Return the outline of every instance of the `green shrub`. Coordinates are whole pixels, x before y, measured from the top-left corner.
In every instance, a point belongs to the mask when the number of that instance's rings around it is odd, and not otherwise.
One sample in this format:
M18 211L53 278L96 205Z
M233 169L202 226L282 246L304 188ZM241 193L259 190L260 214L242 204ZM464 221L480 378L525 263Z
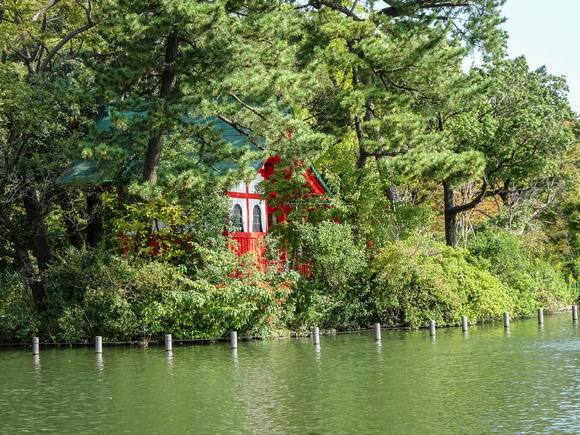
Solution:
M374 259L370 269L371 285L369 301L372 310L381 322L388 325L403 325L418 326L427 324L429 319L433 319L438 323L458 322L463 314L471 321L498 317L513 304L508 290L496 277L466 261L467 252L460 249L454 250L440 243L419 239L413 239L396 243L383 249Z
M25 285L21 283L18 276L12 273L7 268L0 271L0 342L15 341L27 341L33 336L38 335L41 318L35 311L32 297L29 291Z
M289 301L289 325L298 329L310 327L315 324L323 327L344 329L364 327L369 324L370 318L364 299L369 287L364 281L368 258L367 249L355 243L351 225L331 222L322 222L318 224L306 223L295 226L301 250L299 260L310 265L309 273L302 277L295 287L295 291Z
M171 333L178 338L220 337L234 330L244 333L268 334L283 326L284 306L292 285L292 274L266 273L246 258L222 267L214 265L203 272L204 277L190 279L187 267L156 261L124 256L112 256L102 252L84 252L72 250L47 272L51 311L56 323L51 326L51 335L55 340L71 342L86 340L95 335L102 335L105 340L114 341L159 338L165 333ZM224 269L232 271L229 275L223 275Z
M561 272L542 258L538 258L536 252L531 252L525 248L515 235L505 230L493 227L487 227L478 232L468 246L473 264L486 268L489 272L498 277L510 290L514 302L511 311L519 315L525 315L532 314L540 305L549 309L559 309L562 304L572 303L576 296L569 292L569 288Z

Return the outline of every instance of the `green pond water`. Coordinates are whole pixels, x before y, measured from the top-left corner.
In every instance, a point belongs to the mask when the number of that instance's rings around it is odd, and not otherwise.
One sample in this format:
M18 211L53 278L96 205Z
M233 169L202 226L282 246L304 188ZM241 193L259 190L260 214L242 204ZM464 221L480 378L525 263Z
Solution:
M317 350L309 339L291 339L241 342L235 354L227 342L204 345L175 345L170 356L162 347L104 347L102 358L96 355L93 348L41 348L40 357L33 357L29 348L0 348L0 434L22 433L247 434L352 434L525 433L580 433L580 338L570 314L545 316L543 329L535 319L513 321L507 334L501 322L470 327L468 335L464 335L459 327L438 329L436 339L431 339L427 330L390 330L382 332L382 342L377 345L372 332L321 337L321 347Z

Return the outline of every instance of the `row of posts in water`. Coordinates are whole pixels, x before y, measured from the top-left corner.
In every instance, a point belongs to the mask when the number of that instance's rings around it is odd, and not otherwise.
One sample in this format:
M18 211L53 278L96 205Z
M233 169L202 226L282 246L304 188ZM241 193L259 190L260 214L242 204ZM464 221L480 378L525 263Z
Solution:
M320 333L318 327L314 327L312 332L313 342L314 346L320 346ZM230 334L231 349L237 349L238 340L236 331L232 331ZM101 354L103 349L101 336L95 336L95 352ZM39 337L33 337L32 342L32 350L34 356L39 354ZM172 351L172 334L165 334L165 351ZM376 342L381 340L381 327L380 323L374 323L374 334ZM430 336L436 336L436 322L433 320L429 320L429 330ZM465 334L468 330L468 322L466 316L462 316L461 319L462 329ZM509 312L504 312L503 318L504 320L504 327L508 330L510 325ZM575 304L572 308L572 314L573 322L578 322L578 314L577 307ZM543 325L543 308L538 308L538 321L539 325Z

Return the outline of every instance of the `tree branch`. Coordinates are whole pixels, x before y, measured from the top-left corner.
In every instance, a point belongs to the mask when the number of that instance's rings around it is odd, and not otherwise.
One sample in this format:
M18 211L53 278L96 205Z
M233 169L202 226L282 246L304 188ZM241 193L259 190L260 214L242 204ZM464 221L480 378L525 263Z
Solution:
M87 17L87 23L84 25L70 32L62 38L60 42L49 52L44 60L41 65L40 71L46 71L50 62L51 62L53 58L64 45L71 39L77 35L86 31L90 29L97 24L92 20L92 4L90 1L88 7L86 7L77 0L77 3L85 10Z
M32 17L32 21L35 22L37 21L39 17L45 13L52 7L56 4L60 2L62 0L51 0L50 2L43 7Z
M322 6L326 6L334 10L341 12L347 16L352 18L356 21L365 21L359 17L346 7L328 0L310 0L308 5L320 10Z
M489 195L487 191L488 187L488 181L485 176L483 179L483 183L480 194L470 202L459 206L455 206L451 208L444 213L447 215L454 215L464 211L466 211L474 208L485 199Z
M245 127L240 124L221 115L217 115L217 118L221 120L229 125L233 128L239 133L244 136L249 137L249 134L243 129L248 127ZM260 150L264 150L264 148L258 144L253 141L249 141Z
M424 3L419 5L419 10L430 9L435 9L447 7L453 8L460 7L469 7L474 5L470 0L466 2L438 2ZM400 8L389 6L377 12L379 14L386 15L394 18L398 18L404 16L404 11ZM437 17L437 19L441 19L443 17Z
M243 106L259 117L263 120L267 122L269 122L267 118L266 118L260 113L252 107L247 104L240 99L237 95L231 92L228 92L228 94Z

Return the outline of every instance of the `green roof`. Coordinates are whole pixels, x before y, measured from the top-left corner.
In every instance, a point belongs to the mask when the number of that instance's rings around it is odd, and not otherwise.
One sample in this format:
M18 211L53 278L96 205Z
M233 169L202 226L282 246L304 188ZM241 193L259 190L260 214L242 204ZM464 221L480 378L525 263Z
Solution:
M113 183L113 173L120 168L118 164L109 161L89 159L79 159L73 161L63 172L58 181L65 183L96 184L104 185ZM187 123L212 124L215 130L221 130L221 137L238 149L248 145L252 151L257 151L256 146L246 140L246 135L242 134L229 124L215 117L211 117L203 119L186 116L182 119ZM112 123L110 110L108 106L104 112L97 116L95 123L96 130L100 132L114 131L116 127ZM221 173L237 169L237 165L230 160L225 160L213 165L214 169ZM136 167L142 167L142 157L134 158L128 156L129 162L127 170L135 171ZM137 116L147 116L146 111L125 111L124 115L130 121ZM262 167L264 159L250 161L249 165L257 172ZM330 194L331 191L312 164L311 169L316 177ZM289 108L287 113L293 116L293 111Z
M63 172L63 174L59 177L59 181L65 183L73 182L94 184L98 183L103 184L112 184L112 175L115 169L119 169L118 166L111 162L92 159L76 159ZM215 117L211 117L203 119L186 116L182 119L187 123L213 124L214 129L221 130L221 135L223 139L230 143L236 148L241 148L248 145L252 151L257 151L256 146L246 140L246 136L238 131L226 122ZM104 112L99 115L95 118L95 127L98 132L114 131L116 128L111 119L111 110L107 107ZM238 166L230 160L224 160L213 165L214 169L221 173L237 169ZM131 120L138 115L142 116L146 116L146 111L127 111L122 114ZM142 157L134 158L128 156L132 169L136 166L142 167ZM263 159L250 161L249 165L257 171L261 168L264 161Z

